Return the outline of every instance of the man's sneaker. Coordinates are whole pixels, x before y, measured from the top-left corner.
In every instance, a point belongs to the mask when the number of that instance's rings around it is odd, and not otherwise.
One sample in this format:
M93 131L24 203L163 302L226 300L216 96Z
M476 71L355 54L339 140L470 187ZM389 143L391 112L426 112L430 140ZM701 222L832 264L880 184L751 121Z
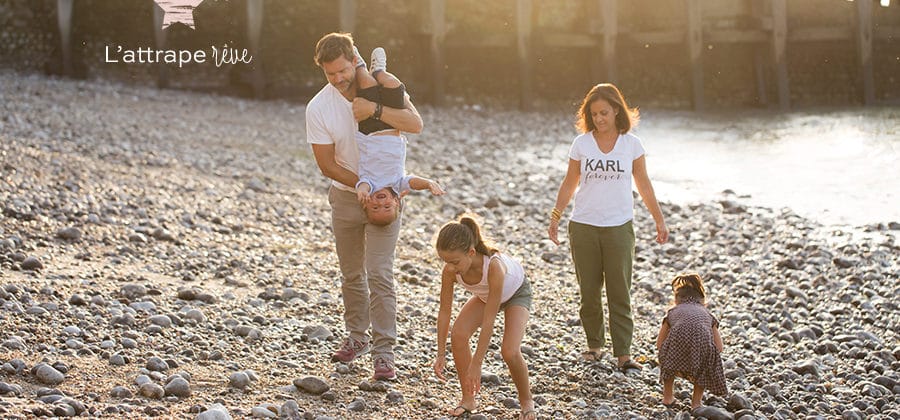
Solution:
M348 337L342 343L341 348L334 353L331 358L332 362L338 362L349 363L358 357L367 353L370 351L370 346L368 342L358 341Z
M366 67L366 62L363 58L359 52L358 48L354 45L353 48L353 53L357 60L356 68L361 67Z
M392 360L385 356L376 356L374 359L374 371L373 380L395 380L397 376L394 364Z
M386 66L387 62L386 53L382 47L378 47L373 50L371 56L371 72L375 73L379 71L386 71Z

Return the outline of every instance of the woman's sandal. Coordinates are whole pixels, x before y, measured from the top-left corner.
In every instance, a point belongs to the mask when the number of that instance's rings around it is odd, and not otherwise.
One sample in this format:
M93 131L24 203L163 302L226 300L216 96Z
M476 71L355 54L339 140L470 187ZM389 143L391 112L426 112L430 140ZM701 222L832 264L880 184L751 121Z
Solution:
M520 415L519 419L522 420L536 420L537 418L536 410L532 409L531 410L527 410L520 413Z
M598 361L602 359L602 354L599 352L591 350L587 350L589 351L582 352L581 355L581 359L584 361L592 362L594 361Z
M461 405L458 405L458 406L454 408L450 414L452 417L457 418L467 419L472 415L472 411L468 409ZM457 411L461 409L464 411L460 412Z
M632 359L629 359L617 367L624 373L628 372L627 371L632 369L640 371L643 367Z

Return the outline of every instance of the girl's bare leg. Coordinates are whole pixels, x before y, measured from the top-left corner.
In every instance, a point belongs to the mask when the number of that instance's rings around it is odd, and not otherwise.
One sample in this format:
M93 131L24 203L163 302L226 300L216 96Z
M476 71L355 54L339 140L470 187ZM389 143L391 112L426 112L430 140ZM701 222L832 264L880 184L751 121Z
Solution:
M702 403L702 399L704 388L698 385L694 385L692 396L691 408L693 409L699 407Z
M521 343L524 336L529 314L527 308L520 306L511 306L505 309L505 326L501 350L501 354L508 367L512 379L516 387L523 417L527 412L529 418L534 411L534 403L530 388L527 365L521 352Z
M667 405L672 404L675 400L674 395L674 377L664 380L663 385L663 395L662 404Z
M455 367L461 384L465 382L466 376L472 357L469 341L481 324L485 304L479 299L473 296L461 309L451 329L451 346ZM474 393L469 393L464 389L460 403L450 410L450 414L455 416L460 414L465 410L474 410L476 406Z

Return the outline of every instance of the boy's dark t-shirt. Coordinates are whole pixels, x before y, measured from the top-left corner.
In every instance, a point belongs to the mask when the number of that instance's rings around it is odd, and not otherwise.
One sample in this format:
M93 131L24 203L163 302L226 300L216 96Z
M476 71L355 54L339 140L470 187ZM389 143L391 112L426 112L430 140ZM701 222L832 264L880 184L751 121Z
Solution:
M397 109L405 109L405 103L404 99L405 93L405 85L401 84L398 88L385 88L380 85L358 90L357 95L372 102L379 103L385 106ZM360 132L364 134L395 128L380 120L376 120L372 118L367 119L359 122L358 127Z

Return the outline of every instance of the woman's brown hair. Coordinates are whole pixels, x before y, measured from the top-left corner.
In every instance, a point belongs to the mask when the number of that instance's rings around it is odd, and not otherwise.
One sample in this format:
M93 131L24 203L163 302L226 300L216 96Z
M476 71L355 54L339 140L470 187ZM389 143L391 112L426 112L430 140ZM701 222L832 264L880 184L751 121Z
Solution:
M616 114L615 121L616 127L621 135L629 131L639 123L640 117L639 112L637 108L630 108L619 90L615 85L608 83L596 84L588 93L587 93L582 102L576 115L576 127L580 132L585 133L593 131L596 127L591 116L590 105L598 100L605 100L610 104Z

